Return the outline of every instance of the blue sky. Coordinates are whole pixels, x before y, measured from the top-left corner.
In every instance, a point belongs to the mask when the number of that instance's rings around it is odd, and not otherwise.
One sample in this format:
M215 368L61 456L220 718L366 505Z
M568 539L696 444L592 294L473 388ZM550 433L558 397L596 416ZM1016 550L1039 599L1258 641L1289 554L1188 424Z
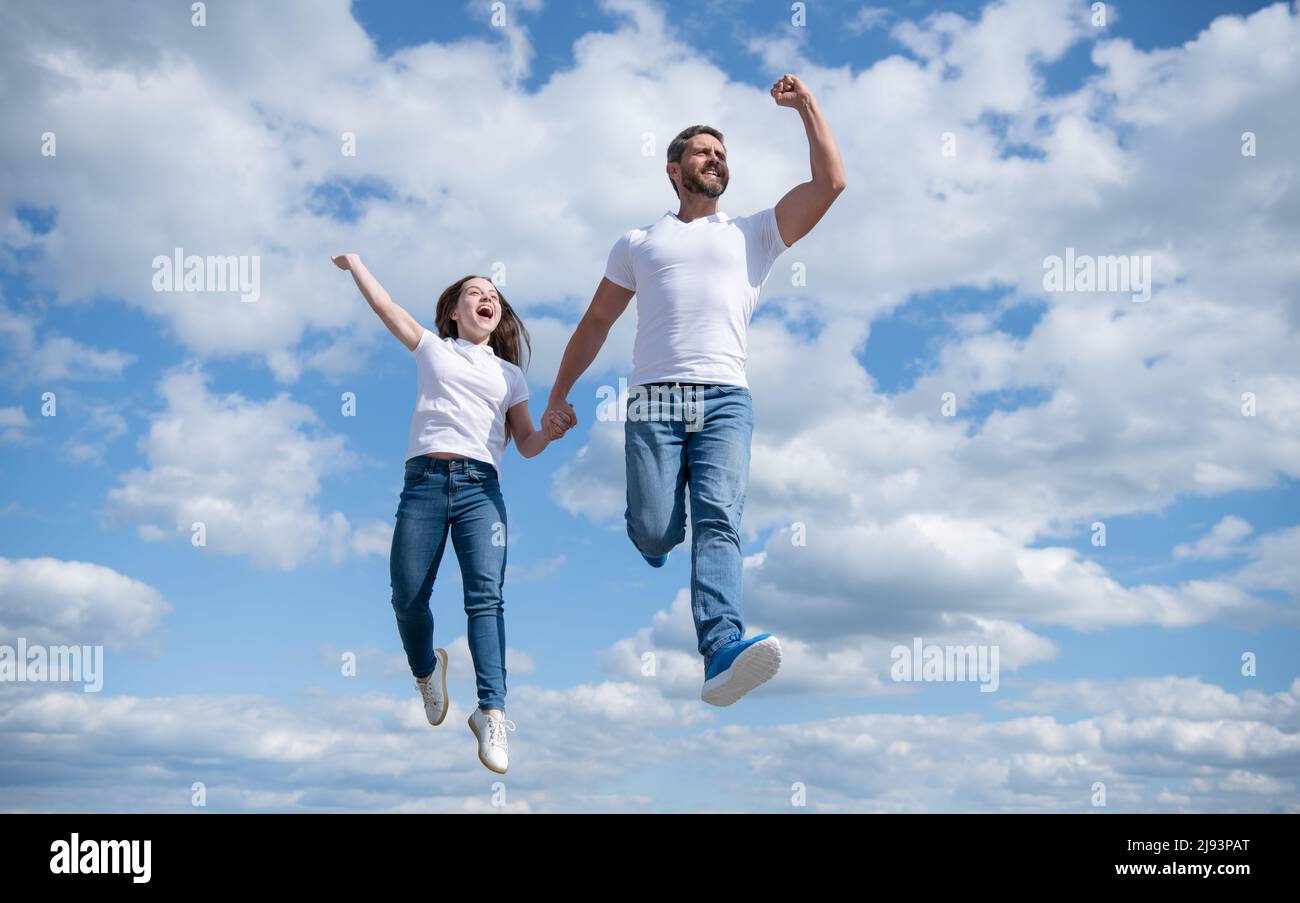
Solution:
M354 249L426 326L441 286L503 258L512 266L505 292L533 331L532 407L540 415L559 356L619 233L673 206L659 170L626 157L609 104L641 105L655 133L716 109L733 155L733 215L770 204L807 171L799 122L762 106L768 84L783 71L805 73L843 147L851 184L842 205L777 265L750 338L757 435L745 543L750 626L790 637L786 672L737 707L712 711L699 702L693 637L674 598L690 584L687 548L659 572L647 569L622 530L619 430L594 422L596 390L626 374L632 310L572 395L582 424L535 460L508 449L503 478L512 531L506 594L514 810L789 811L790 784L807 783L815 811L1087 810L1094 780L1109 784L1113 809L1297 810L1297 583L1289 555L1299 536L1293 365L1295 208L1258 201L1260 183L1293 199L1295 119L1276 100L1294 94L1294 64L1273 80L1240 76L1300 34L1289 6L1203 36L1217 16L1255 14L1265 2L1110 3L1107 29L1077 30L1088 4L1056 4L808 3L808 27L791 29L788 3L512 4L512 35L489 27L481 4L287 4L277 12L210 2L207 33L149 6L137 41L114 46L89 7L1 14L30 50L3 63L22 146L6 146L0 266L0 456L6 478L0 504L0 640L108 644L104 691L0 684L0 730L22 736L3 756L0 809L189 809L192 780L208 782L212 809L486 809L491 786L462 724L473 703L472 679L453 671L454 716L433 733L422 721L389 606L387 547L415 390L413 362L324 255ZM1107 296L1048 296L1037 283L1040 259L1066 243L1154 255L1166 274L1145 310ZM148 259L175 246L264 254L265 294L256 313L211 294L152 294ZM986 694L970 683L891 685L884 650L915 635L1002 644L1001 689ZM440 646L464 634L459 576L449 549L431 599ZM942 121L960 132L959 174L911 161L910 122L928 142ZM197 550L179 526L204 499L229 512L228 533ZM111 136L95 129L94 74L110 74L100 106L139 112ZM1228 164L1160 156L1210 134L1229 144ZM56 697L80 709L84 744L41 743L61 730ZM1261 173L1232 168L1240 130L1261 132ZM1188 199L1212 180L1241 197L1228 213ZM647 644L663 652L664 680L638 683L634 665ZM1255 420L1212 406L1248 389L1261 395ZM89 562L127 579L109 587L74 576L68 562ZM339 163L334 133L356 121L362 154ZM47 127L60 134L56 173L30 150ZM799 562L782 529L807 521L812 559ZM288 503L303 540L258 520ZM1010 34L1034 80L1024 87L1000 42ZM785 286L784 264L809 260L808 289ZM1067 739L1034 738L1041 762L1020 747L1048 719ZM939 416L938 395L949 387L961 398L956 419ZM573 46L596 34L612 46L580 61ZM1229 86L1197 107L1217 65ZM395 770L373 751L379 740L407 759ZM488 86L526 44L522 71ZM359 654L359 675L339 676L342 651ZM934 209L919 200L938 185L953 199ZM437 114L452 88L478 94ZM41 417L42 392L57 394L58 416ZM936 56L912 33L953 42ZM341 393L356 393L357 416L341 416ZM1214 224L1196 234L1180 204ZM1106 522L1107 546L1091 543L1092 521ZM1258 656L1258 675L1241 675L1244 651ZM1193 550L1218 528L1237 538ZM589 128L590 156L568 141ZM278 458L275 479L249 475Z

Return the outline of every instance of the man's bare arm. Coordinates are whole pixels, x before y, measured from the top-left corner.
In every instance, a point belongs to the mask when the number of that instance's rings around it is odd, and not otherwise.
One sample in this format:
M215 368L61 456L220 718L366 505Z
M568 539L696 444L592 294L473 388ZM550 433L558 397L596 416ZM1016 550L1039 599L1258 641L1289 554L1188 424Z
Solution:
M770 92L779 106L792 107L798 111L805 127L810 149L811 179L794 187L776 204L775 213L781 237L787 246L793 245L816 225L846 186L845 171L836 141L811 92L803 82L795 76L787 74L775 83Z
M366 268L358 254L350 253L331 257L332 261L341 269L350 271L361 293L389 330L412 352L418 345L424 329L404 308L394 302L380 283Z
M610 328L626 309L634 293L606 279L602 278L590 304L567 345L549 397L547 412L555 411L566 417L573 417L572 408L565 399L573 386L592 363L607 337Z

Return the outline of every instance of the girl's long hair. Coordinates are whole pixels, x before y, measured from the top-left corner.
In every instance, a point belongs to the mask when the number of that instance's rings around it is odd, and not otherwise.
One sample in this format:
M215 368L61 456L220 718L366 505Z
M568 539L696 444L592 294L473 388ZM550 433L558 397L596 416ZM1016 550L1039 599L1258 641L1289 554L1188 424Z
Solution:
M500 320L489 336L488 343L497 356L512 363L526 371L527 361L531 359L531 343L529 335L521 320L498 288L497 292L501 308ZM438 300L435 311L435 323L440 337L460 338L457 321L451 318L451 314L458 304L461 291L468 280L478 278L493 281L485 277L472 274L463 277L443 290ZM511 430L507 419L505 426L505 440L508 445L511 439Z

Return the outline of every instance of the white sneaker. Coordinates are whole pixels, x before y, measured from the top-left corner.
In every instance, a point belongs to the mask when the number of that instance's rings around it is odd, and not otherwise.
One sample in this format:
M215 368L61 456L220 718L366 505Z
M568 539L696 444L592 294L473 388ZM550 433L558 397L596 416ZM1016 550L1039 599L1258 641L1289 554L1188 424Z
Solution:
M432 726L439 726L445 718L448 710L448 697L446 687L447 654L445 649L438 647L435 651L435 664L434 671L424 679L416 678L416 684L422 696L427 719Z
M508 765L507 738L507 730L515 730L515 724L505 718L503 713L495 710L490 715L477 706L468 720L469 727L479 741L479 758L483 765L490 770L499 774L506 774Z

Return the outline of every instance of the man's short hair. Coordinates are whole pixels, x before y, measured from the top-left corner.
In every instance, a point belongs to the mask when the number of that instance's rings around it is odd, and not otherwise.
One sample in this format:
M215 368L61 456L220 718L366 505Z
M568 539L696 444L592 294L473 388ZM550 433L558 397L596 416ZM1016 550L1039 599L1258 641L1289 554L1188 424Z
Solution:
M667 153L667 162L676 162L680 164L688 139L700 134L709 134L725 145L723 134L715 128L705 125L694 125L683 130L670 142ZM674 192L679 195L676 185L669 175Z

